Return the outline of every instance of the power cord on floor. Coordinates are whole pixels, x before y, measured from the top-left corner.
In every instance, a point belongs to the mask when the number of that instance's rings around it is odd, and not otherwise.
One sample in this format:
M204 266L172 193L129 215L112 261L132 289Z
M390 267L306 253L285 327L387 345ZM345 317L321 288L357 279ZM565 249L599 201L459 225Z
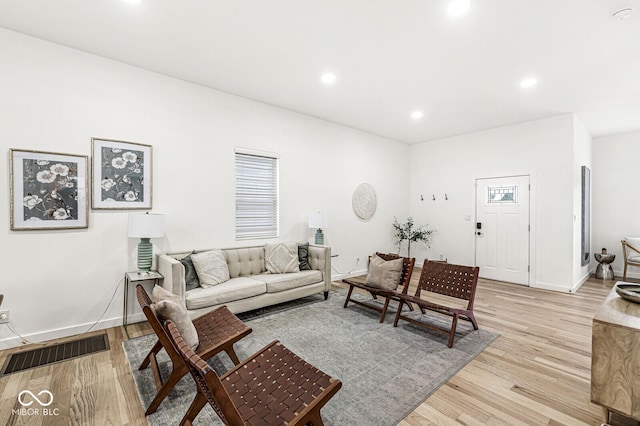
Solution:
M124 277L119 280L119 281L113 293L109 302L105 308L105 309L101 315L85 332L86 333L92 330L100 321L104 316L111 306L119 289L123 283L124 279Z
M351 270L345 273L337 270L334 266L333 263L331 266L332 270L339 274L344 275L348 275L354 272L355 270L356 269L351 269ZM356 261L355 267L358 267L359 263L359 259L358 261Z
M37 343L31 341L23 336L19 333L16 331L14 323L10 321L6 323L6 324L10 331L13 333L22 340L22 344L28 344Z

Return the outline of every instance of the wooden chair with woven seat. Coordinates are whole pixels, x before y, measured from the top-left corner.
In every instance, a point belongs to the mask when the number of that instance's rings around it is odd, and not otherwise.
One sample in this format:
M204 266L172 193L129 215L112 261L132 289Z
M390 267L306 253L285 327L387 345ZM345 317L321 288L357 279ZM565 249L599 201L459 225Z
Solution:
M206 362L186 345L176 326L169 320L165 325L167 333L175 348L183 357L196 383L197 394L182 420L180 425L191 425L201 410L208 402L224 423L228 425L324 425L319 411L342 386L341 381L331 377L296 355L278 341L274 341L220 377Z
M623 253L624 264L623 281L626 281L627 274L627 270L628 266L640 267L640 245L636 244L638 239L634 238L627 237L626 239L621 241L622 245Z
M450 349L453 345L458 318L462 318L471 322L474 329L478 330L478 325L473 312L473 308L479 272L479 267L475 267L425 260L415 295L402 294L400 304L394 322L394 328L398 325L400 319L449 335L448 344ZM451 316L453 317L450 330L443 329L406 316L402 315L402 307L403 303L412 303L418 306L423 314L428 310ZM436 299L437 295L446 296ZM431 296L431 300L427 299Z
M143 370L151 365L157 389L157 393L144 414L149 415L155 412L163 400L179 380L188 372L188 368L183 358L175 349L171 343L159 319L151 308L152 301L147 293L141 285L137 285L136 289L138 301L147 319L159 339L141 363L139 370ZM252 329L235 316L225 305L193 320L198 336L199 343L196 352L202 359L207 359L222 351L226 352L235 365L239 365L240 361L233 348L234 344L252 332ZM173 366L170 376L164 380L159 370L156 355L164 348L170 358Z
M391 300L400 301L398 290L392 291L372 286L360 281L352 279L343 279L342 282L350 286L345 299L344 308L347 308L349 302L374 310L381 313L380 320L380 324L384 321L389 304ZM415 262L415 258L407 258L403 257L402 271L400 277L397 288L402 290L400 294L407 294ZM382 309L378 306L352 298L353 288L358 288L367 291L375 300L379 296L385 299ZM376 255L386 261L402 258L395 254L376 253ZM414 310L409 302L407 304L410 310Z

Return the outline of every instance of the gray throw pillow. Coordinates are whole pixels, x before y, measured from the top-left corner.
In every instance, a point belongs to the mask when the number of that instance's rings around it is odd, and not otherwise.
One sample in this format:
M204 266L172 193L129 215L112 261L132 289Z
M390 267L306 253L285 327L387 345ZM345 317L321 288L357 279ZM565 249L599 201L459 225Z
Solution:
M191 258L200 281L200 286L204 288L209 288L227 281L230 279L228 266L222 250L217 249L191 255Z
M369 270L365 282L367 286L378 288L385 290L395 291L398 287L402 272L403 260L402 258L386 261L375 254L371 259L369 266Z
M282 273L299 272L300 270L298 260L298 256L297 243L293 242L294 243L287 243L265 244L265 267L269 273Z
M299 268L302 272L302 270L310 270L312 269L309 262L309 243L298 243L298 254Z
M188 291L200 287L200 283L195 267L190 256L196 252L193 252L179 260L183 265L185 269L185 273L186 291Z

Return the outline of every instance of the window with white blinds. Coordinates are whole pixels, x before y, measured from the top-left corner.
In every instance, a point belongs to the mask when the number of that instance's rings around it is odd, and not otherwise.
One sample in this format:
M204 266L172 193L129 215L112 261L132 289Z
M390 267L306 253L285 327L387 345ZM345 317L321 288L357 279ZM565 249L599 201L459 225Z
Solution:
M256 154L243 152L236 149L235 157L236 179L236 240L279 237L278 182L278 159L276 154Z

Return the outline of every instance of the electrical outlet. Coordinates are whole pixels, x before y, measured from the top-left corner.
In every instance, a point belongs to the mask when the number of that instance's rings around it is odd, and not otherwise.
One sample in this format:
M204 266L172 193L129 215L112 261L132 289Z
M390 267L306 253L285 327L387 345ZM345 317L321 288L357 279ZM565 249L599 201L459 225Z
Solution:
M0 324L9 323L9 310L7 309L5 310L0 310Z

